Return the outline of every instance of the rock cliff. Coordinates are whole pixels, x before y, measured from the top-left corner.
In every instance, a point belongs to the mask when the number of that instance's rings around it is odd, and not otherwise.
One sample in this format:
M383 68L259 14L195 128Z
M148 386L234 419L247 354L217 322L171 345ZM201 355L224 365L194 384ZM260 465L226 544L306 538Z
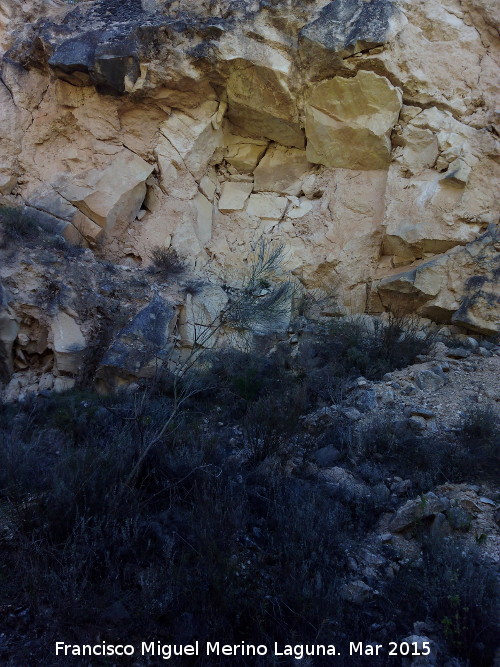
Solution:
M339 313L379 313L395 308L491 336L500 330L499 314L498 155L499 119L494 107L499 90L499 10L494 0L368 0L194 0L97 0L70 4L57 0L0 0L0 47L3 51L0 84L0 192L6 204L31 207L70 242L85 246L116 263L137 267L146 265L152 247L173 248L191 264L193 272L221 281L243 270L249 247L262 237L282 242L287 250L287 267L306 289L330 294ZM0 315L3 344L11 349L15 326L10 305Z

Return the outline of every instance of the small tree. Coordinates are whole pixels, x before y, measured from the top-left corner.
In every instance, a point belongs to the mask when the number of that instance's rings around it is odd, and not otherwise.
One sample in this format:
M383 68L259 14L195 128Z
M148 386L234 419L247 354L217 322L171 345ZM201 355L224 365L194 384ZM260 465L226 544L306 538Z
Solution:
M195 326L195 338L189 354L180 366L174 371L173 384L173 402L171 411L159 428L151 432L141 431L141 452L127 480L132 483L149 453L163 438L172 427L186 401L199 391L188 377L189 372L200 359L200 356L222 331L229 329L241 332L250 331L258 333L270 332L289 311L295 289L295 285L290 278L281 276L285 254L284 244L277 244L260 238L248 261L249 270L240 288L233 293L219 315L200 329ZM148 396L148 390L135 400L133 417L139 424L144 414ZM169 361L170 352L166 355L159 351L158 356L159 367Z

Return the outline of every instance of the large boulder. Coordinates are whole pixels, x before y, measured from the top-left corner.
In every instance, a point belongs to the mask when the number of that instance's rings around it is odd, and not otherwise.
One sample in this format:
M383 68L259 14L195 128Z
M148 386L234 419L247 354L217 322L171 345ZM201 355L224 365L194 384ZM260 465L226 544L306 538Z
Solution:
M265 137L286 146L303 148L305 140L303 132L300 125L297 104L287 82L287 77L281 72L268 67L254 66L245 61L236 62L227 82L228 117L232 123L247 135L260 138Z
M321 11L318 18L304 26L300 32L300 38L304 51L318 46L342 58L386 43L397 34L407 22L403 13L392 0L373 0L369 2L362 0L335 0L325 6Z
M146 181L153 170L153 166L127 149L125 149L115 157L110 165L104 170L93 169L72 178L66 176L54 185L58 193L77 208L88 218L94 222L106 232L112 231L116 224L128 224L136 218L146 195Z
M447 510L450 506L450 502L448 498L444 497L439 497L432 493L422 494L420 498L407 501L396 513L392 518L389 525L390 530L395 533L402 532L409 529L413 529L426 520L430 520L438 514Z
M500 269L500 248L498 228L492 225L489 231L477 239L463 247L459 247L398 272L394 271L378 282L377 289L384 306L393 310L417 311L421 315L445 323L453 322L471 330L488 335L500 333L500 294L498 276Z
M182 308L179 319L179 332L182 346L190 350L194 347L199 348L212 348L216 346L221 331L220 322L220 315L228 302L228 297L225 291L217 285L211 285L207 284L198 292L191 294L187 294L185 306Z
M177 310L173 303L167 301L156 294L151 302L136 315L129 324L121 330L104 355L97 373L99 391L107 392L128 385L133 381L142 378L154 378L168 360L173 347L171 336L177 320Z
M94 245L103 237L104 229L88 217L59 194L55 189L48 185L44 185L30 196L29 204L26 208L27 213L33 212L38 222L48 229L63 236L68 241L77 245Z
M402 102L402 92L390 83L388 79L368 71L359 71L354 78L335 77L314 86L309 93L306 111L307 157L310 162L331 167L372 170L388 168L391 151L390 133L398 119Z

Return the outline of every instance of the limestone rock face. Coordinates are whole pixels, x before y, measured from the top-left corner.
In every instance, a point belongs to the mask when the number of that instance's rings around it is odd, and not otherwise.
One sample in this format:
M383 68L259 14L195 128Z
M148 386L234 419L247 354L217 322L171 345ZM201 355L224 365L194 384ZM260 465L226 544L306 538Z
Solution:
M247 210L248 214L258 217L262 219L279 220L282 218L288 205L288 201L286 198L268 194L252 194L249 203Z
M381 169L389 165L391 145L389 135L398 118L401 107L401 93L385 78L374 73L360 70L354 78L337 77L323 82L313 87L309 97L306 113L307 155L310 162L322 164L329 167L338 167L350 169Z
M228 213L235 211L242 210L253 189L253 183L227 181L223 185L221 195L219 202L219 210L223 213Z
M214 348L218 342L217 327L219 315L228 302L228 296L221 288L215 285L205 285L199 293L187 295L186 303L180 314L179 321L179 333L182 346L190 349L195 343L206 348Z
M378 291L383 303L396 309L405 309L409 312L416 311L422 315L444 323L452 322L486 335L497 334L500 330L500 297L498 275L500 268L500 255L498 249L498 230L492 226L491 231L462 248L458 247L448 252L433 258L405 271L397 273L382 279L378 285Z
M58 0L0 1L0 195L8 204L24 206L65 238L99 252L113 262L146 265L153 246L171 247L182 255L193 272L225 281L228 271L242 277L249 249L260 238L285 244L288 270L308 289L334 293L339 312L378 312L400 308L484 334L498 330L497 244L500 122L496 107L499 91L498 5L492 0L332 0L274 0L270 2L176 2L97 0L72 5Z
M160 132L170 143L182 159L183 163L195 179L199 180L203 176L208 163L216 149L221 143L222 138L219 129L214 126L213 119L218 110L218 103L208 101L195 110L189 115L179 112L174 112L160 127Z
M227 147L225 156L227 163L241 173L252 173L255 169L266 150L268 142L260 140L254 140L250 138L234 136L229 134L224 137L224 142Z
M293 97L283 73L268 67L252 66L245 63L235 67L228 80L227 93L229 107L228 112L229 119L235 126L244 130L247 135L268 138L286 146L292 146L303 148L305 139L303 132L300 126L297 104Z
M302 28L300 34L301 40L320 45L325 49L343 58L353 54L388 42L406 24L406 17L392 0L377 0L367 3L362 0L337 0L327 4L321 11L318 18Z

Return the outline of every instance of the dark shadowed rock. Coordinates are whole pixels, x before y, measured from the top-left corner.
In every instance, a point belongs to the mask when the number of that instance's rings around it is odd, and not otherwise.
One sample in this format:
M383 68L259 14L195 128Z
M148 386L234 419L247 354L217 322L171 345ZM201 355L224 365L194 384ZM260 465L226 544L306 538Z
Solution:
M435 517L437 514L445 512L450 506L450 501L446 498L439 497L432 493L427 493L416 499L410 500L400 508L391 520L389 527L392 532L400 532L414 527L421 521Z
M84 33L84 34L64 41L57 47L49 60L49 65L64 79L71 83L77 84L90 82L88 76L81 75L89 75L93 68L96 48L98 37L97 33Z
M133 319L117 336L104 356L97 374L101 391L107 391L125 384L129 384L130 380L136 378L150 378L154 376L167 360L169 353L173 346L170 336L177 319L176 307L156 294L151 303L139 312Z
M314 460L319 466L328 468L332 466L340 459L341 455L338 449L337 449L332 445L328 445L321 448L314 453Z
M319 18L305 26L300 33L300 40L315 43L343 58L363 50L369 49L385 43L404 25L405 19L401 11L389 0L372 0L368 3L364 0L335 0L322 9Z

